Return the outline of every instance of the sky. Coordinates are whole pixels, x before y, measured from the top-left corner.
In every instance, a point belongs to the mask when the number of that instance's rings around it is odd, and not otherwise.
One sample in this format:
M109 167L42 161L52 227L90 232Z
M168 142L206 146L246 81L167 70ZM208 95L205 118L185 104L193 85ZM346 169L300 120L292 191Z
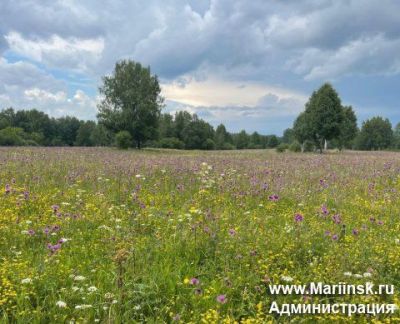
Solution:
M389 119L394 125L400 121L400 1L393 0L147 0L84 0L0 0L0 108L30 109L36 108L56 117L70 115L87 120L96 118L97 104L101 99L98 92L102 76L111 74L117 60L130 59L151 67L151 71L159 77L165 102L164 113L186 109L214 125L224 123L229 131L235 132L244 129L249 132L257 131L262 134L280 134L292 124L313 91L329 81L338 92L344 105L352 105L358 117L359 123L373 116L379 115Z

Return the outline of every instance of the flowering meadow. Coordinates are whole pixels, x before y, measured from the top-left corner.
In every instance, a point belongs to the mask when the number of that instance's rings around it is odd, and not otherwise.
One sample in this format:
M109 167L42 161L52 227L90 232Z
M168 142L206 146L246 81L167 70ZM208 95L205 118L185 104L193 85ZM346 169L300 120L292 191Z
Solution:
M272 303L311 303L400 304L400 154L387 152L351 152L319 154L278 153L266 150L210 152L142 150L118 151L114 149L91 148L0 148L0 323L172 323L268 323L292 321L297 323L334 322L384 323L400 321L399 311L389 314L316 314L286 316L268 312ZM311 282L361 284L370 283L395 285L394 294L364 295L271 295L267 289L269 284L307 284Z

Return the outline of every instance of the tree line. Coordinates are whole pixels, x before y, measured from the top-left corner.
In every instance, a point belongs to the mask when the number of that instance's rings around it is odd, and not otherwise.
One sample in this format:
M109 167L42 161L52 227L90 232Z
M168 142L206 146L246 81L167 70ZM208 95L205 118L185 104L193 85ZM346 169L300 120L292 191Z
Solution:
M152 74L149 67L143 67L140 63L129 60L123 60L116 63L113 73L103 77L99 91L103 98L98 107L97 121L84 121L70 116L54 118L36 109L15 111L12 107L0 112L0 145L85 146L117 146L121 148L138 147L154 147L178 149L200 149L207 150L252 149L275 148L281 152L288 149L292 151L322 151L327 148L372 150L389 149L400 149L400 123L393 129L389 120L381 117L374 117L366 121L358 128L356 114L351 106L343 106L338 94L331 84L327 83L313 93L291 128L285 130L282 137L274 135L262 135L256 132L249 134L244 130L237 133L229 133L222 123L216 128L197 116L186 111L179 111L174 114L161 113L164 104L157 76Z

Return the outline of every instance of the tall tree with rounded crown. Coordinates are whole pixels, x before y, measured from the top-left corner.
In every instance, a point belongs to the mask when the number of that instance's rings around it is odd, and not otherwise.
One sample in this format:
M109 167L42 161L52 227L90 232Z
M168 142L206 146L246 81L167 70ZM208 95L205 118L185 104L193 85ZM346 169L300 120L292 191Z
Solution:
M155 138L157 135L158 122L163 102L163 98L160 95L161 89L156 75L152 75L149 67L144 67L139 63L129 60L123 60L116 63L115 68L112 75L103 77L103 85L99 88L100 94L105 97L98 106L99 113L97 115L99 122L114 132L127 131L131 134L132 138L136 142L136 147L140 149L144 141Z

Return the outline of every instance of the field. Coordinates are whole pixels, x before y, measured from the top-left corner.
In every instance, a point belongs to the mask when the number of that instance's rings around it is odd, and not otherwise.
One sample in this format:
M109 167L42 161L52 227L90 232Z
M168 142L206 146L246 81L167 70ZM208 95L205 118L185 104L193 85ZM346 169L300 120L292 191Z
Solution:
M400 154L390 152L307 154L276 153L272 151L183 152L167 151L121 151L97 148L0 148L0 321L6 323L94 323L174 322L211 323L258 323L294 321L312 323L316 321L400 322L400 313L367 315L327 314L281 316L268 313L272 302L302 304L350 303L359 304L400 304ZM311 282L362 284L367 282L395 285L394 294L363 295L271 295L268 291L268 284L307 284Z

